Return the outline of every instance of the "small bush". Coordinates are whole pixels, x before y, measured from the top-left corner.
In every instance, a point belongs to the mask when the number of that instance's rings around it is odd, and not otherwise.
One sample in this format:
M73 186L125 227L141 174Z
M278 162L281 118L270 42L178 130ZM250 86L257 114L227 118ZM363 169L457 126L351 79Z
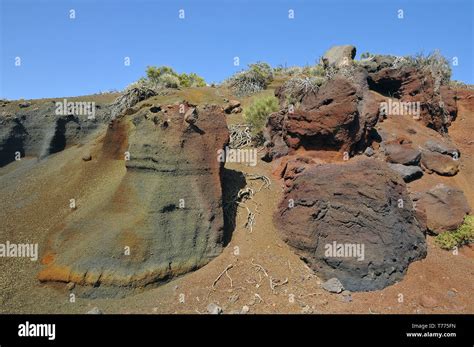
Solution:
M244 111L244 119L251 125L252 135L257 136L261 132L264 126L269 115L273 112L278 111L279 107L278 103L278 99L272 96L257 99L253 103L248 109Z
M226 82L231 88L235 94L239 97L246 96L257 92L266 89L273 79L273 70L268 63L261 62L249 65L248 69L237 73L228 79Z
M369 52L365 52L361 54L360 58L363 59L368 59L374 57L374 55Z
M455 231L447 232L442 233L435 237L435 241L438 245L440 247L444 249L450 250L455 247L459 247L465 244L468 244L474 242L474 216L470 215L465 217L463 224Z
M197 73L191 73L189 74L183 73L179 75L179 80L181 88L182 87L202 87L206 86L206 83L204 79L196 74Z
M146 86L152 89L156 90L164 88L171 88L202 87L206 85L205 80L201 77L194 73L187 74L185 73L178 74L175 70L170 67L166 66L157 67L155 66L148 66L146 72L146 78L142 78L134 84L132 86L136 84Z

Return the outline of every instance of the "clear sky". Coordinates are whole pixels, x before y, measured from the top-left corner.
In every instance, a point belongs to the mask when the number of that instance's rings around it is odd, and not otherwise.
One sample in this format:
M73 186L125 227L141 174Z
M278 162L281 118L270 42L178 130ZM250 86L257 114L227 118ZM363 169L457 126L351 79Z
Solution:
M112 89L122 89L143 75L147 65L169 65L179 72L196 72L210 82L219 82L252 62L265 61L273 65L298 65L313 64L331 45L352 44L357 47L358 56L365 51L398 55L428 53L436 49L449 59L458 57L458 66L453 66L453 78L474 85L473 0L371 0L359 1L325 0L173 0L115 0L1 0L0 28L1 32L0 50L0 96L11 99L73 96L84 95ZM295 19L288 19L289 9L294 10ZM185 19L179 19L179 9L184 9ZM398 9L403 9L404 19L398 19ZM21 57L21 66L15 66L15 57ZM234 57L239 57L241 66L234 66ZM75 19L70 19L70 9L75 9ZM125 57L130 57L130 67L124 64Z

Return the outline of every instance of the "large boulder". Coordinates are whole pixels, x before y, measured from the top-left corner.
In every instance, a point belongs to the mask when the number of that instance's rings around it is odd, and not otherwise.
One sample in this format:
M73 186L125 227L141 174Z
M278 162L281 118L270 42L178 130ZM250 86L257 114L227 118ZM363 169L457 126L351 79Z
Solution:
M426 221L428 230L435 234L437 234L457 229L463 222L464 218L470 211L469 205L462 191L458 189L441 184L439 184L428 191L421 193L414 194L413 199L419 209L424 211L426 215Z
M342 45L340 46L334 46L324 53L323 57L321 58L322 62L325 66L330 66L339 67L351 64L356 54L356 47L351 45Z
M437 152L427 151L422 151L421 163L422 167L428 172L430 173L434 172L440 175L447 176L453 176L457 174L459 170L460 161L454 158L449 155L445 155Z
M199 115L193 124L184 121L184 115L191 106L185 104L185 111L180 113L180 105L168 105L155 114L144 109L132 116L121 117L111 123L104 140L102 160L125 160L126 173L110 200L101 207L101 211L94 211L94 215L101 215L100 219L74 214L64 224L64 228L57 233L50 243L54 247L49 251L57 256L39 273L40 281L74 282L81 285L125 287L142 286L182 274L202 266L220 253L224 243L221 177L223 163L218 160L218 150L223 149L228 142L228 134L224 112L217 106L205 106L196 108L193 112Z
M274 222L284 239L306 263L325 280L337 278L346 289L353 291L364 291L381 289L402 279L410 262L426 257L426 245L422 227L418 221L405 185L400 176L391 170L382 162L368 158L343 163L315 165L308 167L293 179L284 196L274 216Z

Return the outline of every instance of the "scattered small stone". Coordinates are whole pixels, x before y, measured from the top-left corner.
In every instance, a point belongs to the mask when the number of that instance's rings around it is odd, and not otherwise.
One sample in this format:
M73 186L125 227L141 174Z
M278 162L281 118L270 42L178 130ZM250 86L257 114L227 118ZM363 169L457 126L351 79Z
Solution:
M454 297L458 294L452 290L448 290L447 295L450 297Z
M342 301L345 303L349 303L353 301L353 300L351 295L347 295L342 297Z
M234 100L230 100L226 106L224 108L224 112L228 114L232 113L233 110L236 109L240 108L240 112L241 110L241 105L240 101Z
M337 294L341 293L344 289L344 288L341 282L336 278L331 278L322 284L322 288L332 293L337 293Z
M307 305L306 305L301 309L301 313L304 314L309 314L313 313L313 311L311 307Z
M420 300L421 306L425 307L426 308L434 308L438 306L438 303L436 299L430 296L426 295L422 295Z
M87 312L87 314L102 314L102 312L98 307L94 307L94 308Z
M222 308L214 303L210 303L207 307L207 311L211 314L222 314L223 312Z
M83 156L82 159L84 161L90 161L92 158L93 157L89 154L87 154Z
M74 289L75 288L75 284L74 282L70 282L66 285L66 289L70 291Z
M372 147L367 147L364 152L365 155L369 157L373 156L375 153Z

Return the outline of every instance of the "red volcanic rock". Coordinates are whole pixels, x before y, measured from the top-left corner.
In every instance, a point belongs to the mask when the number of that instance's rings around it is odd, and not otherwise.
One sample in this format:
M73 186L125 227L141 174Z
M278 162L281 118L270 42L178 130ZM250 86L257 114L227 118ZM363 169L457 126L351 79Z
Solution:
M469 205L462 191L458 189L447 186L443 184L439 184L427 192L415 194L413 199L416 203L417 209L425 212L427 228L432 232L436 234L457 229L463 222L464 218L470 211Z
M266 158L269 160L277 158L299 148L310 150L329 150L345 152L352 154L358 149L362 149L367 141L369 133L377 121L379 108L377 99L367 88L366 84L355 82L342 76L337 76L325 83L316 91L309 92L302 97L300 106L293 110L287 109L271 114L268 120L264 134L267 141L267 151ZM277 89L276 94L280 99L284 98L282 89Z
M427 126L441 132L445 132L457 115L456 92L448 86L437 84L431 73L421 71L413 67L404 66L400 68L385 68L377 72L369 74L368 80L369 88L384 95L397 98L403 102L420 102L420 120Z

